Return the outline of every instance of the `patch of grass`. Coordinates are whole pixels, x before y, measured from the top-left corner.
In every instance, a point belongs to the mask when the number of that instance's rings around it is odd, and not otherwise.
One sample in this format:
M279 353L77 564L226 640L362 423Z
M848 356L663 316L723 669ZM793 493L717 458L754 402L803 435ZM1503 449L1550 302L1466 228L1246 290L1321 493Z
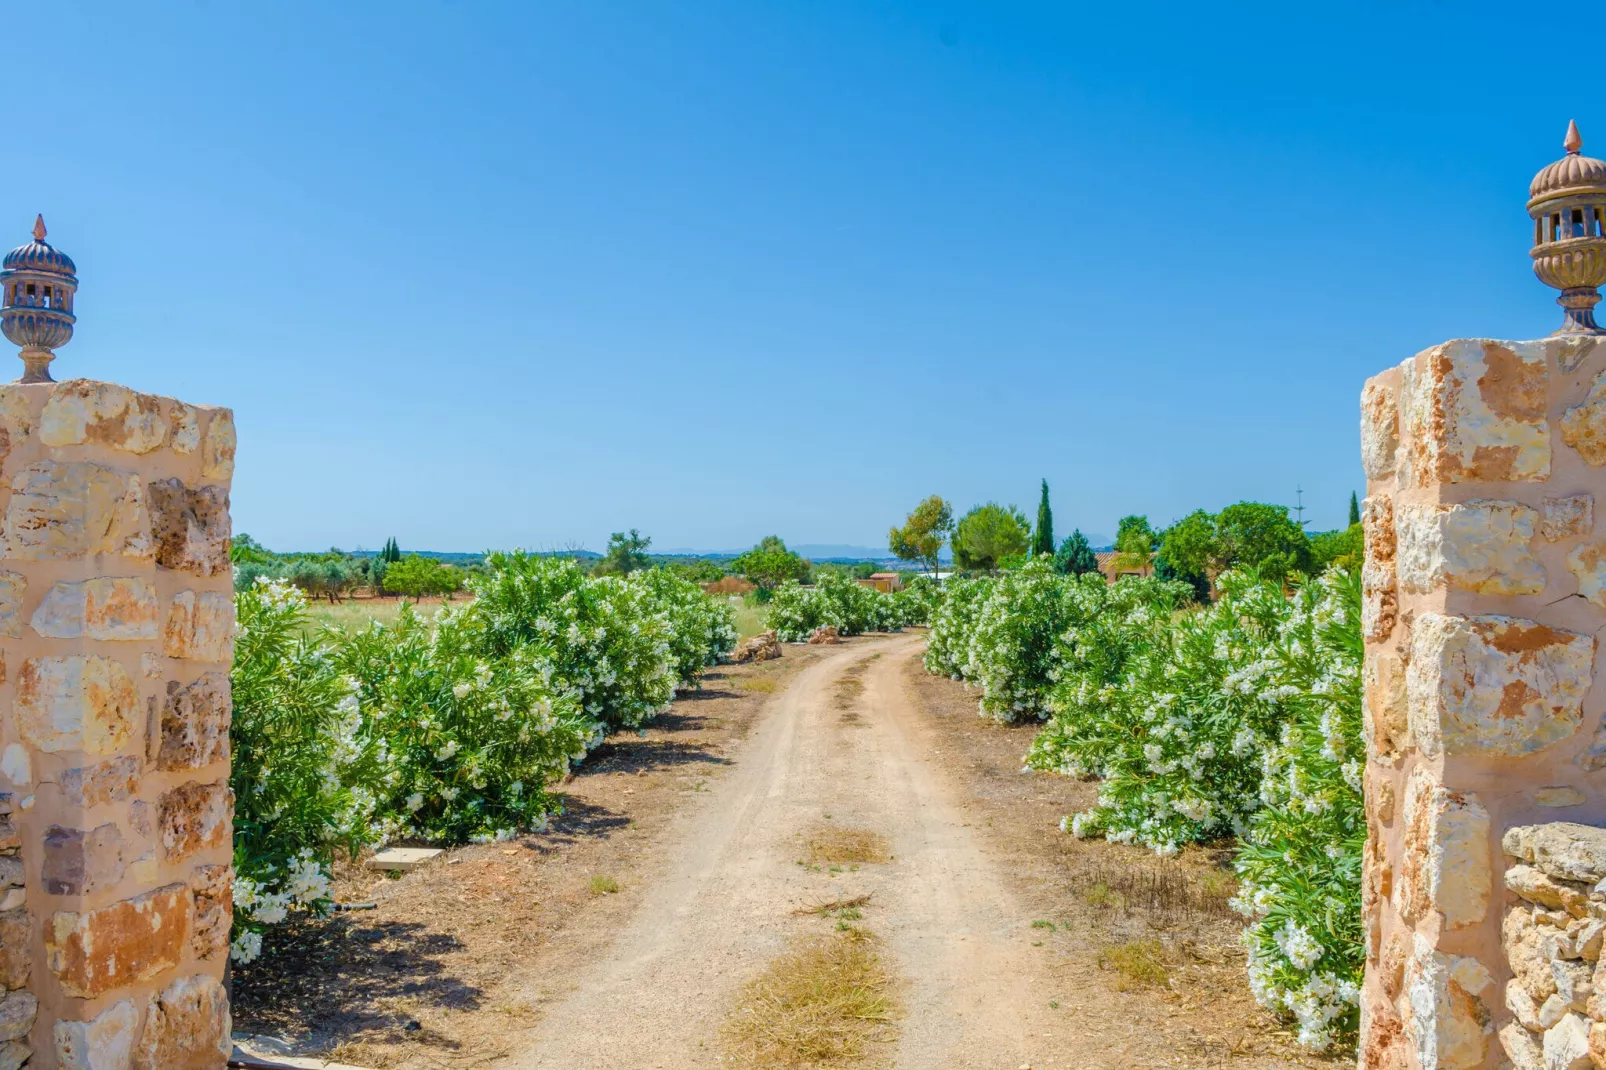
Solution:
M891 977L877 953L875 937L849 925L830 936L803 940L772 962L765 972L745 987L722 1034L726 1046L739 1062L766 1068L838 1067L861 1057L871 1043L890 1040L896 1032L893 1023L899 1010Z
M619 890L619 885L616 879L609 876L595 875L590 880L590 890L593 895L616 894Z
M1050 920L1037 919L1031 923L1031 927L1037 929L1047 929L1052 930L1056 928L1056 923Z
M1119 976L1115 988L1122 992L1141 987L1165 986L1170 980L1169 968L1163 960L1161 944L1155 938L1131 941L1104 949L1097 958L1101 968L1115 971Z
M1145 859L1115 857L1095 864L1079 872L1072 882L1072 890L1091 906L1124 910L1144 910L1162 924L1176 924L1196 918L1236 918L1227 903L1236 888L1232 874L1222 870L1200 870L1194 867Z
M732 600L731 604L739 639L743 639L760 634L768 629L768 609L764 606L751 604L743 600Z
M1100 881L1084 887L1082 891L1082 899L1092 907L1120 910L1125 910L1127 906L1127 901L1121 893L1110 888L1107 883Z
M762 693L773 693L778 689L778 683L774 678L766 676L749 676L739 680L738 685L741 690L749 692Z
M818 865L837 866L856 863L884 863L890 859L887 843L881 835L873 831L832 825L819 827L807 836L808 860Z

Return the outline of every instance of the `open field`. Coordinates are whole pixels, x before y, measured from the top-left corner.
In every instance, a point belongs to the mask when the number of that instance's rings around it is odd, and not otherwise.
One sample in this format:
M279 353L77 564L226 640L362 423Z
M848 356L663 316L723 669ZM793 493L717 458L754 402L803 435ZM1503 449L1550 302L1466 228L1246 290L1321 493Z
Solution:
M472 600L472 595L456 594L449 602L437 596L413 599L390 595L362 598L350 598L337 603L312 601L307 606L307 627L310 632L326 627L333 627L347 630L365 628L370 622L391 623L396 619L404 603L412 603L419 614L426 616L433 615L443 604L462 605Z

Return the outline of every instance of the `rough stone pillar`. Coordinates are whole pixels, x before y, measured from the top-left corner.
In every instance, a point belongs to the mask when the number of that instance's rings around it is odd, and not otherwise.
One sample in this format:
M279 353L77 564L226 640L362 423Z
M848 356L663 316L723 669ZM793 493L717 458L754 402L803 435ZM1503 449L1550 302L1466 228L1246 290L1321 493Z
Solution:
M1577 337L1525 342L1455 340L1429 349L1368 381L1362 393L1362 448L1366 477L1364 594L1368 835L1362 888L1368 963L1362 998L1361 1066L1455 1070L1478 1067L1595 1067L1578 1043L1589 1031L1588 986L1601 942L1577 937L1591 914L1606 918L1606 898L1579 884L1569 910L1534 906L1532 852L1514 829L1555 823L1606 824L1606 687L1596 686L1598 634L1606 627L1606 533L1595 529L1596 500L1606 488L1606 338ZM1540 1017L1512 982L1513 966L1531 972L1543 1001L1556 991L1523 948L1541 939L1568 973L1567 996Z
M231 811L228 736L233 615L228 503L235 439L231 412L140 394L113 384L77 381L0 387L0 792L0 937L0 1068L220 1068L229 1054L228 1008L221 984L231 921Z

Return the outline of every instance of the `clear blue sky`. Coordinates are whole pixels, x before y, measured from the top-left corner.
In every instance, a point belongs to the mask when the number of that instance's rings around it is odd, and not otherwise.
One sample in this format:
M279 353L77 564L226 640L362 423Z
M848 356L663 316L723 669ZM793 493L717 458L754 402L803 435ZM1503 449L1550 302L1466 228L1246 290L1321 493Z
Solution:
M0 175L0 239L25 240L36 210L80 267L79 332L55 369L237 409L236 527L277 548L375 547L392 534L407 548L601 546L610 530L638 526L660 546L737 547L775 531L790 541L883 544L886 528L924 494L1035 507L1038 477L1051 481L1058 528L1109 532L1124 512L1160 521L1245 498L1291 504L1301 484L1313 528L1336 526L1359 483L1356 398L1363 378L1449 336L1540 337L1561 314L1529 269L1525 188L1577 118L1589 150L1606 151L1606 103L1586 56L1509 4L1208 5L663 2L189 3L13 5L6 13L10 158Z

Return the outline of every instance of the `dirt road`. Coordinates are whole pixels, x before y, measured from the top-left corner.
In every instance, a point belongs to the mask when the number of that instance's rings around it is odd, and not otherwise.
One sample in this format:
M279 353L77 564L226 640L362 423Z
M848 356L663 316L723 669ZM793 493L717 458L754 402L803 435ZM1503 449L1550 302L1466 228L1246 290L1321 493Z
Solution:
M1003 1068L1107 1065L1088 1057L1074 1023L1050 1005L1064 997L1033 947L1031 920L961 814L962 801L934 758L934 741L904 693L902 666L922 642L917 637L892 637L844 648L805 670L772 699L729 773L661 846L665 861L637 911L562 998L550 1003L529 1047L498 1065L508 1070L528 1068L685 1068L721 1065L718 1034L742 985L781 952L792 935L823 923L796 913L799 907L868 892L872 897L862 924L883 938L888 962L903 981L900 1039L869 1062L908 1068ZM892 859L839 872L803 865L805 836L824 825L869 829L887 838ZM863 691L849 698L840 680L859 664Z

